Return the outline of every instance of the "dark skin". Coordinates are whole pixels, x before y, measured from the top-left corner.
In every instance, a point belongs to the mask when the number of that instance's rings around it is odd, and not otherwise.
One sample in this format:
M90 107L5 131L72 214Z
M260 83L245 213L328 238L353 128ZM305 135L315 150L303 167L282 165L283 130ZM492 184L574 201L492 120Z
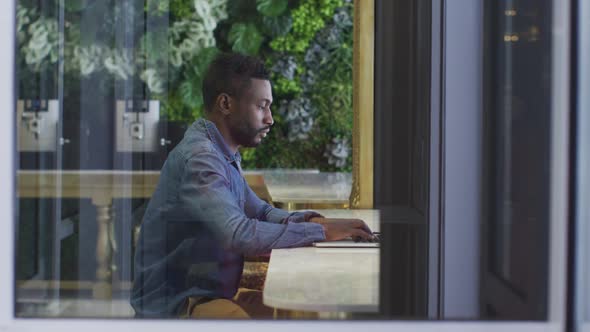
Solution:
M219 94L212 110L208 110L207 115L208 119L214 123L220 132L231 151L235 154L240 146L249 147L257 147L266 136L274 122L270 107L273 102L271 84L268 80L258 79L251 79L250 83L239 97L223 93ZM359 219L342 219L315 217L309 221L323 225L326 241L342 240L350 237L364 241L371 241L375 239L366 223Z

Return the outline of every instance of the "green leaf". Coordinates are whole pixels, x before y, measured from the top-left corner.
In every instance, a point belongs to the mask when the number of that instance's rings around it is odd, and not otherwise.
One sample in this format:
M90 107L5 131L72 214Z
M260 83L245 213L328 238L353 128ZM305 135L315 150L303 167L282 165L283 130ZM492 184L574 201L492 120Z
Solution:
M174 17L180 20L191 17L193 13L192 1L176 0L170 0L169 8Z
M187 70L185 73L187 79L197 79L201 80L209 66L209 64L213 61L220 51L215 47L210 47L202 50L196 55L192 57L189 61L187 66Z
M201 89L202 84L199 82L190 81L186 81L181 83L179 89L179 93L182 99L184 105L191 109L197 109L202 107L203 103L203 99Z
M169 49L168 37L165 30L161 30L159 31L153 31L147 32L141 37L140 44L140 48L142 52L145 56L150 62L150 63L154 63L160 60L167 59L168 55Z
M274 17L281 15L286 9L288 4L288 0L257 0L257 10L264 15Z
M179 87L179 94L184 105L191 109L201 109L203 105L202 88L202 81L210 63L213 61L219 52L218 48L212 47L202 50L190 60L186 67L185 76L183 81Z
M262 25L265 33L273 38L280 36L285 35L291 30L292 24L292 17L288 16L275 17L263 16L262 21Z
M233 51L247 55L256 55L262 43L263 39L261 34L256 27L256 26L250 23L247 24L243 23L234 23L229 31L228 40L231 45Z

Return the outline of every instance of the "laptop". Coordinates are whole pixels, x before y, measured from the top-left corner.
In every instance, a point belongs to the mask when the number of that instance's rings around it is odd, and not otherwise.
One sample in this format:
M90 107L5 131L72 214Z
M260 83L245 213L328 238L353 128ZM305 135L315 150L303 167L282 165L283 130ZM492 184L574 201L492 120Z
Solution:
M314 247L325 248L380 248L380 233L375 232L374 235L379 239L375 242L359 242L355 241L351 238L341 240L333 241L315 242L312 244Z

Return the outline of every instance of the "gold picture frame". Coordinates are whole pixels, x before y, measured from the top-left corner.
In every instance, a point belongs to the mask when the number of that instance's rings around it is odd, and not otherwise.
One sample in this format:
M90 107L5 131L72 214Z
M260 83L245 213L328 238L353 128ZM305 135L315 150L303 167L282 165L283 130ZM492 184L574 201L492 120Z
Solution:
M373 208L373 189L374 155L373 151L374 137L373 133L374 109L374 13L375 4L373 0L354 0L353 73L353 126L352 149L352 176L353 180L349 207L355 209L364 209Z

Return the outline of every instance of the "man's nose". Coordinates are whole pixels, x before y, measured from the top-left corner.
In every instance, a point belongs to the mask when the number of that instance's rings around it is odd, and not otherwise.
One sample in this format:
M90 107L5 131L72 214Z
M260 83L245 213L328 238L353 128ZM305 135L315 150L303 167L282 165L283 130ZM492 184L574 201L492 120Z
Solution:
M264 123L270 127L271 126L274 124L274 120L272 116L272 111L271 113L270 107L265 114Z

